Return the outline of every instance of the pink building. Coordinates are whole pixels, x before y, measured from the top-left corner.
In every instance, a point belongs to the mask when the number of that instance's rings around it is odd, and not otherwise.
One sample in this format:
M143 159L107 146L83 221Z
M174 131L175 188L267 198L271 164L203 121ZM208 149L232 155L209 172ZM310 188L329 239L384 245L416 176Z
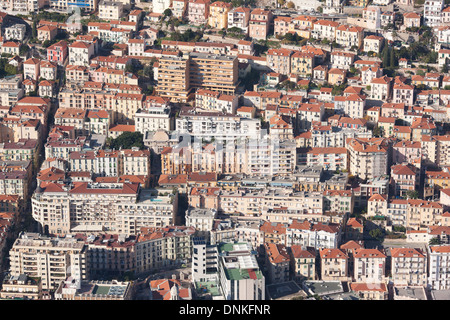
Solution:
M250 16L249 27L249 36L255 39L266 39L267 35L268 35L273 18L271 11L257 8L252 11Z
M393 145L393 163L416 163L421 160L422 156L422 147L420 141L414 141L402 140Z
M68 54L68 49L67 42L63 40L62 40L57 43L54 44L47 48L47 59L52 62L55 62L61 65L65 63L64 62Z
M188 21L194 25L199 25L206 24L208 21L209 12L210 0L189 0L188 7Z

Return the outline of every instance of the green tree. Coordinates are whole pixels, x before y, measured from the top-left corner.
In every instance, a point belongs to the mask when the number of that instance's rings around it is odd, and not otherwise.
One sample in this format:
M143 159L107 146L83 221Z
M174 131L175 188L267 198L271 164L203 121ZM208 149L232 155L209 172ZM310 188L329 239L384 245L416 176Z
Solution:
M395 56L394 51L392 48L390 51L390 59L389 66L390 68L394 68L396 67Z
M133 147L137 147L142 150L143 148L144 150L143 134L139 132L124 132L115 139L110 140L108 146L113 149L130 149Z
M382 52L382 58L383 56L382 61L383 67L387 68L389 65L389 47L387 46L385 46Z
M36 19L33 20L32 29L32 38L37 38L37 23Z
M431 240L430 238L429 245L440 245L441 243L439 239L440 238L432 238Z
M444 64L441 69L441 73L448 73L449 71L448 65L444 63Z
M383 237L383 232L379 229L378 228L370 230L369 235L373 238L377 240L382 241Z
M164 17L171 17L172 15L172 10L168 8L166 9L165 9L163 13Z
M376 137L381 137L382 135L382 131L381 127L377 126L376 125L373 129L373 135Z
M406 197L410 199L418 199L419 197L419 192L416 190L408 190L406 193Z

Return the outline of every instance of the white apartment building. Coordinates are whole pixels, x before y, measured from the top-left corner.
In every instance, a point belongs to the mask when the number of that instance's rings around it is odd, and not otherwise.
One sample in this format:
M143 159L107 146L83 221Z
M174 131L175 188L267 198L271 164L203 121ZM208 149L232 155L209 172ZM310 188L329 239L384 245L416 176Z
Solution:
M53 234L68 234L72 232L97 232L102 231L120 234L133 235L139 233L142 227L160 227L175 224L175 218L177 209L178 199L177 194L161 195L155 190L140 189L139 183L96 183L80 182L70 186L51 183L43 188L38 188L32 198L32 214L34 219L39 222L41 228Z
M10 261L10 273L13 277L22 274L32 277L41 278L42 288L49 290L56 289L60 283L70 276L75 279L83 280L88 279L88 263L86 257L86 248L84 243L77 242L75 239L61 239L55 238L51 239L34 233L22 233L15 241L9 253Z
M441 19L441 13L444 8L444 0L427 0L424 4L424 25L432 27L436 27L436 26L440 25Z
M385 101L390 98L391 90L391 84L392 78L390 78L385 75L383 77L377 78L372 79L370 84L371 88L371 98L375 100L378 100Z
M98 6L98 17L103 20L119 20L123 15L123 3L119 1L101 1Z
M153 3L152 1L153 7L152 11L155 13L163 14L165 10L169 8L171 4L171 1L169 0L155 0Z
M214 112L185 112L181 111L179 116L176 120L176 125L177 131L181 134L189 134L195 137L201 138L214 137L219 140L232 139L239 137L258 137L260 133L260 123L259 119L251 119L225 114L221 114Z
M219 281L221 290L225 300L265 300L265 278L260 269L256 259L256 255L252 249L251 245L247 243L227 243L219 246L218 251L219 255L218 262Z
M286 246L290 247L293 245L298 245L304 247L311 247L315 249L332 248L337 248L341 238L341 230L340 225L332 223L325 224L320 222L316 223L311 223L306 220L302 222L295 220L286 228Z
M385 278L386 259L386 255L378 249L357 249L353 255L354 261L353 266L354 270L354 274L353 276L356 282L377 283L384 282Z
M316 39L326 39L330 41L331 42L336 40L336 30L339 25L339 23L334 21L326 20L318 20L318 21L314 23L313 29L311 33L311 36Z
M235 114L238 106L239 98L237 95L230 95L222 94L218 92L204 89L198 89L195 95L195 107L203 110L207 110L221 112L229 114Z
M232 28L235 27L240 29L244 31L244 33L248 33L248 28L250 17L250 8L238 7L239 8L234 8L228 12L228 28Z
M415 248L390 248L391 256L391 270L392 280L395 286L427 286L427 258L425 253L421 249Z
M22 42L25 37L26 30L26 26L23 24L16 24L11 26L4 29L3 39L6 40L16 40L20 42Z
M214 209L190 208L186 212L185 218L186 220L186 226L193 227L197 230L210 232L213 228L214 220L217 216L217 211Z
M353 62L355 61L355 54L349 52L337 51L332 51L330 55L330 61L332 65L332 68L344 69L348 70L349 69L353 66Z
M131 149L124 149L120 150L119 155L119 164L118 169L120 175L129 175L150 176L150 150L140 150L136 146Z
M428 258L428 284L431 289L436 290L450 290L450 278L447 276L450 272L450 246L446 245L442 245L440 246L430 246L427 248Z
M94 46L92 43L88 43L80 41L76 41L68 46L69 50L69 63L70 65L74 65L89 66L90 60L90 59L94 54Z

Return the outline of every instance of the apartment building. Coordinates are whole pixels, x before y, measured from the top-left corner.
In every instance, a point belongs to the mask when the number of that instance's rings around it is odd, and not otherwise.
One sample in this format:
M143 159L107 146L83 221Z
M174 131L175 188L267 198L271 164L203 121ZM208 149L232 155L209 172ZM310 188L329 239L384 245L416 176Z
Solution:
M316 280L316 251L312 248L305 248L301 246L297 245L291 245L291 267L294 273L295 279L300 280Z
M137 237L135 245L136 259L136 273L140 274L171 267L178 266L191 260L192 238L195 231L194 227L176 226L169 226L161 228L143 228Z
M189 55L190 59L189 74L190 79L189 84L194 88L202 88L219 92L230 95L234 94L238 84L238 60L236 56L218 55L213 55L193 52Z
M98 17L103 20L120 20L124 13L123 8L123 3L119 1L120 2L108 1L101 1L98 5Z
M227 29L228 27L228 15L229 11L233 8L231 3L226 3L222 1L216 1L212 3L211 3L209 7L208 25L214 29L220 29L218 30Z
M336 31L339 25L339 23L334 21L326 20L319 20L314 23L313 29L311 33L311 36L316 39L322 39L320 40L326 39L330 41L331 42L336 40Z
M370 83L371 89L371 97L372 99L385 101L389 99L391 96L391 86L392 78L388 77L385 74L384 76L377 78L373 78Z
M306 220L303 221L295 220L286 227L286 246L290 247L293 245L298 245L304 247L310 247L315 249L330 248L337 248L341 238L342 227L338 224L332 223L327 223L325 224L320 222L312 223Z
M421 142L417 141L401 140L393 145L393 163L416 163L421 160L422 156L422 151ZM395 132L395 126L394 129Z
M294 51L287 49L280 48L282 49L269 49L267 56L267 64L274 72L279 73L285 75L289 75L291 72L291 57Z
M187 11L188 1L186 0L176 0L172 1L172 12L175 17L181 20L182 19L186 16Z
M431 27L435 27L441 24L441 13L444 8L444 0L427 0L424 4L424 25Z
M295 51L291 57L291 61L290 72L297 75L304 77L308 77L312 76L314 66L315 58L314 54L305 52L303 52Z
M208 21L209 13L210 1L208 0L189 0L188 5L188 19L191 24L196 25L202 25L207 23Z
M410 106L414 104L414 88L413 86L400 83L397 83L393 85L393 93L392 102L395 103L403 103L408 106Z
M56 289L60 282L70 276L76 279L83 280L89 278L88 267L88 263L86 253L86 247L84 243L80 243L73 239L48 238L39 234L29 233L22 233L15 241L9 253L10 261L10 272L11 276L19 276L23 274L35 278L40 278L43 289L51 290Z
M326 249L322 249L319 251L321 262L321 280L326 281L340 281L348 279L348 261L349 257L345 252L340 249L334 248L328 248Z
M18 276L12 276L9 274L5 276L2 285L2 289L0 292L0 298L8 300L10 299L37 300L41 300L43 296L41 279L29 277L27 274L22 274Z
M102 231L119 234L136 235L142 227L160 227L176 223L176 208L178 201L177 195L158 196L156 191L149 189L141 189L138 183L100 183L76 182L72 187L55 183L50 183L44 186L39 187L32 198L33 216L40 224L42 228L53 234L67 234L78 231L87 232L95 232ZM147 214L142 216L144 209Z
M330 61L333 68L337 68L342 69L349 70L350 68L353 64L355 60L355 54L348 52L338 51L334 51L330 53Z
M249 36L254 39L265 40L271 29L273 22L273 16L271 11L258 8L255 9L250 12L249 29Z
M69 64L74 65L89 66L90 60L90 59L94 54L94 46L92 43L88 43L80 41L76 41L68 46L68 50Z
M400 164L391 166L391 174L392 184L394 195L402 197L406 196L408 191L418 190L420 179L419 175L420 173L418 169L414 165L407 163L409 164Z
M218 251L219 255L218 260L218 277L223 297L227 300L265 300L265 278L260 269L256 260L255 254L250 244L246 243L227 243L219 246Z
M362 27L346 25L339 25L336 29L336 37L335 41L340 45L345 47L352 48L352 47L361 48L363 44L364 33L364 29Z
M239 7L231 9L228 13L228 28L232 28L235 27L241 29L246 35L248 32L250 17L251 8L240 7Z
M385 278L386 259L386 255L381 251L377 249L356 249L353 255L354 260L353 263L354 273L353 277L356 282L375 283L379 283L384 282Z
M442 245L438 246L427 246L428 264L428 284L432 290L448 290L450 287L450 280L447 275L450 272L449 267L450 250L450 246L446 245Z
M23 71L24 79L31 79L36 81L39 79L40 71L40 60L35 58L30 58L23 63Z
M390 248L391 258L391 273L393 280L392 280L395 286L427 286L427 257L425 252L418 248Z
M268 273L267 282L273 284L286 282L290 280L290 269L291 259L286 247L282 244L266 243L264 244L265 252L265 265L267 269Z
M25 37L26 27L24 24L15 24L5 28L4 31L3 39L8 41L11 40L16 40L20 42L22 42Z
M62 65L68 55L68 45L66 41L62 40L52 45L47 48L47 57L48 61L52 62L56 62L58 65Z
M350 164L349 170L352 174L357 175L362 179L369 179L381 176L387 174L388 157L390 146L387 140L380 138L356 138L354 139L350 139L347 143L347 147L349 152Z

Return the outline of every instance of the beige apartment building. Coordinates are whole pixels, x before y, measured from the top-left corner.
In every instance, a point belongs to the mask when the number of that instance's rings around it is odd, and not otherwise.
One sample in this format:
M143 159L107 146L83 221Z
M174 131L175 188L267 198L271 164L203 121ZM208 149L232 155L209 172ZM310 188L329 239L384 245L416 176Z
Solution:
M41 300L43 295L42 292L42 284L40 278L32 278L25 274L23 274L16 276L12 276L8 274L5 277L2 284L2 288L0 292L0 299L11 300L15 299L32 300Z
M194 88L201 88L216 91L225 94L230 95L234 94L238 85L238 59L236 56L220 55L214 55L192 52L194 53L190 53L190 65L189 69L190 73L190 85Z
M348 278L348 261L349 257L345 252L339 249L320 249L321 269L321 280L326 281L336 281L334 280L342 281L346 281Z
M388 158L389 146L387 140L380 138L354 138L347 142L347 146L349 153L350 165L349 169L352 174L358 176L362 179L369 179L384 175L387 173Z
M158 76L158 80L157 91L158 95L164 98L168 98L173 102L182 102L184 103L192 99L194 93L190 84L190 58L185 59L181 57L163 56L159 59Z
M418 248L390 248L391 256L391 273L394 286L427 286L427 257L425 252Z
M11 276L18 276L25 274L30 277L41 279L42 289L52 290L57 288L60 282L71 276L77 279L83 280L88 278L88 274L86 254L86 248L84 243L80 243L73 239L60 239L56 238L52 239L33 233L22 233L15 241L12 248L9 253L10 259L10 272Z
M118 234L134 235L140 232L141 227L160 227L176 223L176 217L178 197L167 190L166 195L157 195L156 190L140 189L139 183L100 183L78 182L71 186L54 183L49 183L38 188L32 198L32 216L40 225L41 229L48 230L49 234L64 235L79 232L102 232Z
M191 258L191 253L192 237L195 232L195 228L182 226L169 226L162 228L143 228L136 240L135 248L136 256L136 273L141 273L168 268L184 263Z

